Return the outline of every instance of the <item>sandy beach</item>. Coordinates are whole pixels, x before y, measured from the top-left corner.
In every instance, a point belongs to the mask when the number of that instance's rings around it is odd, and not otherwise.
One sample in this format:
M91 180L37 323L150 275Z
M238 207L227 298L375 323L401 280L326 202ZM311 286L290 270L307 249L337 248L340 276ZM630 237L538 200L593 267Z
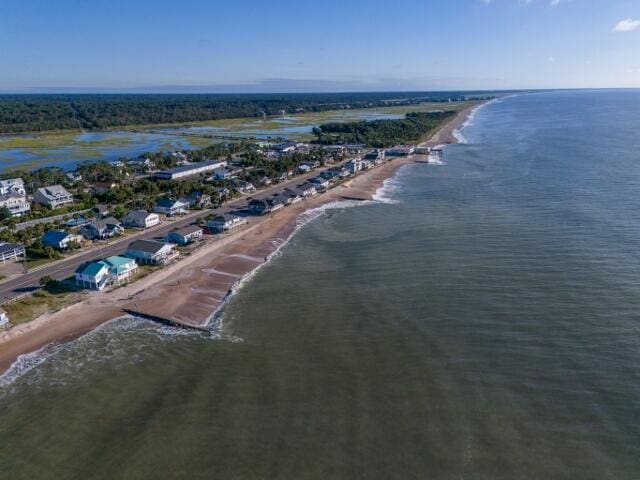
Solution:
M35 351L49 344L73 340L102 324L125 314L126 308L141 311L160 311L197 327L222 306L229 291L244 277L260 265L296 231L301 214L329 203L344 200L368 200L399 167L416 161L416 158L397 158L371 170L362 173L350 181L323 194L263 217L252 217L249 224L240 230L220 236L213 236L188 256L173 264L124 287L102 292L91 292L86 300L54 313L45 315L25 324L18 325L0 334L0 373L6 371L19 356ZM461 127L476 106L462 111L422 145L431 146L456 143L455 130Z

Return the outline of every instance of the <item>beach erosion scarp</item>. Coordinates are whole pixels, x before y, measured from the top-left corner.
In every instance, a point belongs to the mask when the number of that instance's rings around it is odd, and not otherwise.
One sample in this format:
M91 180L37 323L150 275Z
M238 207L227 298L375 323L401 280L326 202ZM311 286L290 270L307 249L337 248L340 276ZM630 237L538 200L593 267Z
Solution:
M310 212L336 202L371 200L384 183L402 166L414 162L416 158L396 158L374 169L366 171L348 182L312 199L284 208L274 214L252 218L250 224L244 228L207 243L182 260L126 286L107 292L92 292L87 300L54 313L45 315L26 324L20 325L0 334L0 374L6 371L22 355L28 354L50 344L70 341L109 321L128 313L190 328L206 329L209 322L224 305L232 293L259 267L267 262L278 249L282 247L301 225L301 219ZM462 111L421 145L429 146L444 145L458 142L454 132L463 125L474 109L470 108Z

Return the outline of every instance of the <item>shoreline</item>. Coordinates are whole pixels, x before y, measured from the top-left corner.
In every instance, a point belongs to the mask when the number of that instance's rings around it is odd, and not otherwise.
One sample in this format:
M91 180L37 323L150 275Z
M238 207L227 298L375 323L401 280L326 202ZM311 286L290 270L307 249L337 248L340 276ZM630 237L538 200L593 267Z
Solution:
M198 300L194 307L190 302L189 307L207 313L208 323L218 315L226 303L259 268L267 263L278 250L287 244L291 237L306 223L316 217L300 222L301 217L329 204L342 201L370 201L387 179L392 177L400 167L415 162L416 158L396 158L316 197L288 207L272 215L252 218L249 226L208 241L192 253L175 263L125 286L104 292L91 292L86 300L53 313L49 313L0 333L0 375L4 375L22 356L40 350L47 345L65 343L76 339L111 320L127 315L124 310L127 305L146 303L174 309L181 306L186 296L181 294L189 287ZM483 103L462 110L420 145L426 146L457 144L456 133Z

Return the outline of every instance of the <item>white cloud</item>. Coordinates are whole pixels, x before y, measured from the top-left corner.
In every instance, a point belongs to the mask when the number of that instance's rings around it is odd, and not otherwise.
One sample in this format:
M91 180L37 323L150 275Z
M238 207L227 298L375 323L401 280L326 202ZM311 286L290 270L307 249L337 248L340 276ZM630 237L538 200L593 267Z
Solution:
M548 57L547 61L553 63L555 62L555 58L553 57Z
M629 32L640 28L640 20L635 20L631 18L627 18L617 23L613 30L616 32Z

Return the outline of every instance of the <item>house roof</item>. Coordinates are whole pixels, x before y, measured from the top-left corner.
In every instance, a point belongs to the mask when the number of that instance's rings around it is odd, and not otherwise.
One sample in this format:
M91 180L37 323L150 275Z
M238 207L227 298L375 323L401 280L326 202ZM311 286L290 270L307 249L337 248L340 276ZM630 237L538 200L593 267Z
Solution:
M102 261L112 270L114 270L118 273L126 272L129 268L130 264L135 261L129 258L120 256L110 256Z
M58 243L62 241L68 237L69 233L62 231L51 230L45 233L42 238L42 242L53 243Z
M179 200L175 200L167 198L161 198L156 202L156 206L164 208L175 208L185 204L186 203Z
M129 212L128 212L125 218L143 221L151 215L155 215L157 214L150 213L144 210L134 210Z
M164 243L153 240L136 240L129 245L128 250L133 251L138 251L156 254L169 244Z
M83 264L76 269L75 273L77 273L89 276L96 276L102 269L107 268L108 270L108 265L102 261L94 261L96 262L91 262Z
M202 228L197 225L189 225L187 226L173 230L173 231L169 233L173 233L177 234L181 236L187 236L197 232L202 232Z
M55 185L39 188L38 191L45 196L49 198L57 198L66 196L70 196L70 193L61 185Z
M99 230L111 227L120 226L121 222L113 217L107 217L109 218L95 220L88 225L94 227Z
M219 215L212 219L213 222L223 222L232 221L237 219L241 217L240 216L236 214L226 213Z
M4 254L7 253L12 252L17 249L21 249L20 250L24 249L24 246L22 245L11 243L0 243L0 254Z

